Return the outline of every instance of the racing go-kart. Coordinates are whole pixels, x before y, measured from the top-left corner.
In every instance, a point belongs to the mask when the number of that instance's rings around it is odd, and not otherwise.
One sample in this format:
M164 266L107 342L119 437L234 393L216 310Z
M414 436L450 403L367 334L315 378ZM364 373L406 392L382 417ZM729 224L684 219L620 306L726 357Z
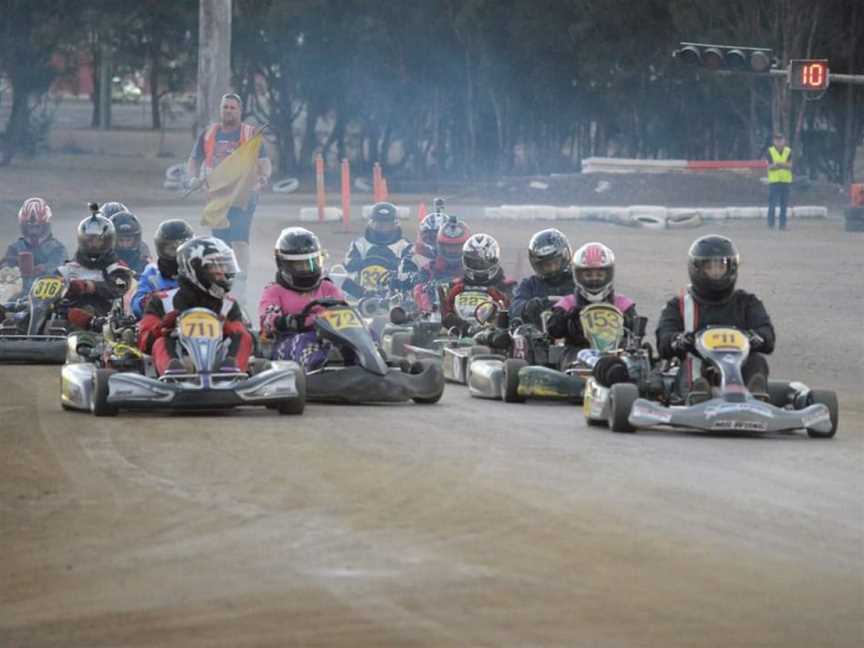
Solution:
M66 319L64 297L68 288L68 282L59 276L46 276L35 279L27 296L5 306L5 318L0 325L0 362L21 362L62 364L66 357L68 326Z
M613 431L628 432L659 426L716 433L755 433L759 434L805 430L811 438L832 438L836 432L839 419L839 409L836 395L833 391L811 390L801 383L769 382L768 389L769 402L758 399L748 391L740 370L750 351L750 344L746 335L734 328L718 327L706 329L695 336L695 354L718 372L719 386L713 387L709 399L697 403L692 397L684 405L672 405L641 398L635 385L623 383L614 385L609 393Z
M142 354L137 370L116 371L108 362L77 362L66 364L61 371L61 404L64 409L90 411L97 416L114 416L121 410L218 410L247 405L265 406L278 410L280 414L302 414L305 403L305 377L301 367L296 362L278 361L261 363L255 373L222 372L218 369L227 355L227 341L223 339L222 323L216 314L206 308L192 308L178 316L175 332L182 362L189 368L187 373L158 376L150 358ZM116 355L124 349L111 346L106 353ZM250 367L259 364L250 361Z
M403 402L410 400L424 404L437 402L443 394L444 382L440 362L426 359L415 362L389 363L385 360L359 314L343 300L323 299L310 302L298 318L303 322L315 308L322 308L313 325L319 339L332 343L334 347L322 368L306 373L307 398L311 401L352 403Z

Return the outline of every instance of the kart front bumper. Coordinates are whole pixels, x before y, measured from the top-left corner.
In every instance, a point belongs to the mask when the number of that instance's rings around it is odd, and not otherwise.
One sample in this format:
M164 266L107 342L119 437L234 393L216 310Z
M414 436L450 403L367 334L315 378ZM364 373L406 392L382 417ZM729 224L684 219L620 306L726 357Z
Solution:
M416 374L410 374L397 369L391 369L383 375L370 372L358 365L346 367L328 367L306 375L306 393L307 401L343 403L392 403L405 402L412 399L434 400L442 394L444 387L444 376L439 362L425 362L423 372Z

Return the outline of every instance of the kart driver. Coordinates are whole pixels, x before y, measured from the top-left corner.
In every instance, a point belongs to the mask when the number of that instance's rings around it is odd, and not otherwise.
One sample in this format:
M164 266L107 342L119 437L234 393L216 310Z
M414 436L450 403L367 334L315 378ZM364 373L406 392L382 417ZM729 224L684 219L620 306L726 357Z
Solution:
M110 219L116 231L116 252L120 259L137 275L141 274L151 261L149 248L142 240L142 229L139 219L131 212L127 210L112 213Z
M398 219L397 207L390 202L378 202L372 208L364 235L351 243L345 259L345 267L348 273L359 273L370 259L375 259L391 273L396 274L404 257L411 253L412 244L403 235ZM362 297L368 287L361 286L355 280L344 284L346 291L356 297Z
M345 300L345 295L330 279L322 275L323 253L319 239L313 232L301 227L291 227L283 230L276 243L274 253L277 269L275 281L266 287L259 303L260 328L263 334L274 340L272 359L293 360L302 365L305 371L317 369L325 364L331 343L318 339L312 325L320 309L313 310L302 322L299 317L310 302L322 299Z
M510 320L519 320L539 327L541 323L541 314L552 307L552 298L574 294L575 288L571 264L572 254L569 242L564 234L557 229L549 228L532 235L528 248L528 258L535 275L521 279L516 289L510 311Z
M22 252L32 253L33 267L28 277L23 277L22 294L26 295L35 279L40 276L53 273L68 257L66 247L59 241L53 237L51 226L52 210L45 200L36 196L25 200L18 212L18 222L22 237L9 245L4 256L0 261L0 267L17 267L19 256Z
M178 266L176 257L177 249L181 244L194 236L192 228L185 220L173 219L162 222L158 227L154 237L154 243L157 256L157 262L147 266L141 275L134 295L131 302L131 309L134 316L139 319L143 316L143 312L150 295L154 292L170 290L177 287L177 278Z
M769 368L765 356L774 350L776 337L772 322L763 304L755 295L736 288L740 256L734 243L728 238L717 235L708 235L695 240L688 253L688 270L690 285L669 301L662 311L656 331L658 353L663 358L680 358L684 361L677 386L682 397L689 393L706 398L710 396L709 379L713 375L693 356L695 334L709 326L732 326L746 333L750 343L750 353L742 366L742 376L750 392L756 396L766 393Z
M419 271L414 279L413 297L419 311L424 312L432 312L435 301L432 292L435 288L435 284L443 282L450 282L463 274L462 259L462 250L471 235L470 227L454 215L448 215L445 222L441 225L436 236L436 254L427 268Z
M229 342L228 354L218 370L222 373L246 372L252 349L253 337L243 324L241 307L228 294L239 268L232 249L220 239L213 237L201 237L188 240L177 248L178 287L154 294L148 302L140 325L139 348L146 353L151 352L158 374L184 374L188 371L179 359L176 336L172 335L179 315L192 308L206 308L218 315L223 322L223 335Z

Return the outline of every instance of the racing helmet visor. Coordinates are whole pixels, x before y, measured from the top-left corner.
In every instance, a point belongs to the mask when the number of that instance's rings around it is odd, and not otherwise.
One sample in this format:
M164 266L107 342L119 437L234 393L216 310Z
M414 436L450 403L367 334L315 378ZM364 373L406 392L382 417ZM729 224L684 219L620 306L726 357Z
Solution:
M613 268L609 267L602 268L590 267L585 268L578 268L575 273L576 282L585 289L590 292L596 292L602 290L612 282L614 274Z

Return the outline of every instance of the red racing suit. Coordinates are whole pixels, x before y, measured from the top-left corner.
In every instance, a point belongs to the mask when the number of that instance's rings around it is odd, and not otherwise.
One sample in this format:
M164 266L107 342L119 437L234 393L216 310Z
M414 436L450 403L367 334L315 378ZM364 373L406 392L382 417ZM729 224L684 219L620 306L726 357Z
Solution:
M171 290L156 292L148 302L140 324L138 345L140 350L152 355L157 371L161 376L171 359L177 357L176 340L171 334L175 327L177 318L181 313L192 308L206 308L217 314L223 323L223 336L230 341L228 355L236 358L237 365L243 372L247 371L253 345L253 338L243 323L241 310L238 304L229 297L218 299L199 290L187 282L181 279L179 287Z

